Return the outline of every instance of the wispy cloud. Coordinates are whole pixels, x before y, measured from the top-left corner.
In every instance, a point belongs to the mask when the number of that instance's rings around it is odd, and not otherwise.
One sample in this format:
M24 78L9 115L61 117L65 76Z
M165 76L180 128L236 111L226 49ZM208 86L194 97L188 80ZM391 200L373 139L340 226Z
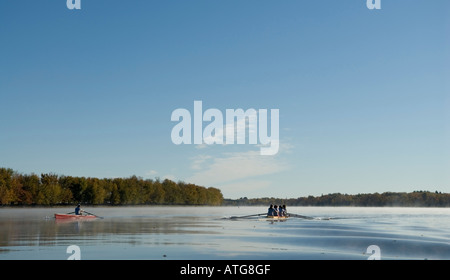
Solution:
M272 156L261 156L260 151L247 151L243 152L223 153L218 156L214 156L202 154L192 158L191 167L194 172L192 176L186 179L187 181L206 186L212 186L220 188L228 193L238 191L241 193L248 191L254 191L259 188L266 188L273 183L268 178L263 176L275 174L286 170L290 167L287 161L282 155Z
M158 174L159 173L155 170L150 170L146 172L145 171L145 176L154 176Z
M204 167L204 165L207 161L212 159L212 156L208 155L197 155L193 160L192 165L191 163L191 168L195 170L202 170Z
M215 131L215 135L209 135L204 138L205 143L223 143L223 145L227 145L226 136L230 137L233 136L236 141L233 141L233 143L249 143L249 135L253 135L256 137L258 132L258 126L256 121L249 122L245 121L239 121L231 123L224 123L223 128ZM198 146L204 146L204 144ZM256 141L256 138L253 140Z

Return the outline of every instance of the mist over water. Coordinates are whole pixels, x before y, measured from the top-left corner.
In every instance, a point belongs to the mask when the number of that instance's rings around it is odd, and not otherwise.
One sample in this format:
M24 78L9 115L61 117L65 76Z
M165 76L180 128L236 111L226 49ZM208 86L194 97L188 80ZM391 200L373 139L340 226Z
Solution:
M179 260L202 259L264 259L347 259L364 260L370 258L375 252L366 250L372 245L378 246L380 259L450 259L450 208L372 208L350 207L288 207L288 212L309 217L313 219L291 218L285 221L269 221L256 216L240 219L230 219L230 217L266 213L267 207L159 207L86 207L86 210L103 218L89 221L61 221L53 219L54 213L64 213L73 212L73 208L0 208L0 259L47 259L64 260L71 256L66 249L72 245L78 245L81 259L118 259L122 260L145 259L166 259Z

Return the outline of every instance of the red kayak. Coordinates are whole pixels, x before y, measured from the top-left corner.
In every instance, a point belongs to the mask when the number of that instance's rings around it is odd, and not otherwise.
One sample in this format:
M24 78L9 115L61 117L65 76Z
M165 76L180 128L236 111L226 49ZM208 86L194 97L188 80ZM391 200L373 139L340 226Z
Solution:
M94 219L98 217L94 215L84 215L66 214L55 214L55 219Z

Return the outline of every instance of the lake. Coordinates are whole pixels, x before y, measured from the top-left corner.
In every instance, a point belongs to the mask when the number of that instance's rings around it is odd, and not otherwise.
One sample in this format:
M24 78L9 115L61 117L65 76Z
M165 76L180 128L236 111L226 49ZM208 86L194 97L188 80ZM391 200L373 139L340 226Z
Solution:
M234 216L243 216L267 212L267 207L188 207L157 206L153 207L84 207L88 211L103 218L87 221L60 221L54 219L54 213L70 213L75 208L0 208L0 260L64 260L70 258L80 258L84 260L283 260L322 260L349 259L353 260L380 259L450 259L450 208L372 208L350 207L288 207L288 212L313 218L311 219L293 218L283 221L270 221L257 217L229 219Z

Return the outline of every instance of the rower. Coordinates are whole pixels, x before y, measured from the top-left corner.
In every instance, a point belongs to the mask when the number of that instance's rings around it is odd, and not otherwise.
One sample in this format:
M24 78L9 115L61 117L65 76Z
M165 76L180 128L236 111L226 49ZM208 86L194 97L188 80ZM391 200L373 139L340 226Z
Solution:
M286 206L285 205L281 206L280 204L279 209L279 214L277 214L281 217L287 216L286 215L286 208L285 208Z
M83 209L82 211L81 206L79 203L75 209L75 215L82 215Z
M275 211L272 204L271 204L268 210L268 212L267 216L274 216L274 211Z

